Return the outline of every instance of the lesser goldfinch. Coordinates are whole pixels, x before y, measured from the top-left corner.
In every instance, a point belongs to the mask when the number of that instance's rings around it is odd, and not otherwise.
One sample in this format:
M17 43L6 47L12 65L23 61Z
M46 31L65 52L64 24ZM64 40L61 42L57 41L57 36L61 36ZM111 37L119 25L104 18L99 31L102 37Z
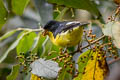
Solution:
M65 47L69 47L77 45L81 40L83 33L83 26L87 25L89 23L81 23L77 21L62 21L62 22L51 20L53 21L50 21L43 27L46 31L46 33L50 38L53 43L58 46Z

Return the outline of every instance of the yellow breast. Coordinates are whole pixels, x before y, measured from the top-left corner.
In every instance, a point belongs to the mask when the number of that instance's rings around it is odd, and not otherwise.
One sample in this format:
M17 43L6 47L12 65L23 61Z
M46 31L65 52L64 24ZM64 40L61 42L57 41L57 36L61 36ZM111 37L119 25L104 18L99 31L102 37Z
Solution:
M69 47L77 45L81 40L83 33L83 27L75 27L77 28L73 28L73 30L69 30L65 32L62 32L56 36L56 37L55 39L52 33L53 32L49 32L49 34L48 34L51 40L55 45L63 47Z

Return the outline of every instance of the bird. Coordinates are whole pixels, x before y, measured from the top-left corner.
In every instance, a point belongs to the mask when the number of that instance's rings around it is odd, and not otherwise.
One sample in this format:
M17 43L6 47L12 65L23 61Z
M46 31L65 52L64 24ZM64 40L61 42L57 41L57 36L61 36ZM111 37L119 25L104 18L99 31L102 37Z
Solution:
M85 26L89 24L88 22L82 22L82 23L78 21L58 21L52 20L48 22L43 28L45 31L45 35L48 35L50 39L53 43L54 44L57 46L64 47L69 47L76 46L81 41L83 33L83 26Z

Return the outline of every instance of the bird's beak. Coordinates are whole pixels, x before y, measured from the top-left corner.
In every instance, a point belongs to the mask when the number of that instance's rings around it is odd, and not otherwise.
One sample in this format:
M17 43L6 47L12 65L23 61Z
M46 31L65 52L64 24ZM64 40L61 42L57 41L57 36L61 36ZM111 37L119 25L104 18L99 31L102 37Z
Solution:
M45 31L41 34L44 36L48 35L48 30L43 30Z

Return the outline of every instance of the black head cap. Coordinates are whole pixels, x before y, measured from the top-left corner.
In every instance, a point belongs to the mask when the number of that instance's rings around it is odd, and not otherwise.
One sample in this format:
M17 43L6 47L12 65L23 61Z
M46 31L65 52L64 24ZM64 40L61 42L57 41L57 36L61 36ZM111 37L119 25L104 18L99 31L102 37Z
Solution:
M60 22L52 20L48 22L43 28L49 31L52 31L56 29L57 28L57 24Z

